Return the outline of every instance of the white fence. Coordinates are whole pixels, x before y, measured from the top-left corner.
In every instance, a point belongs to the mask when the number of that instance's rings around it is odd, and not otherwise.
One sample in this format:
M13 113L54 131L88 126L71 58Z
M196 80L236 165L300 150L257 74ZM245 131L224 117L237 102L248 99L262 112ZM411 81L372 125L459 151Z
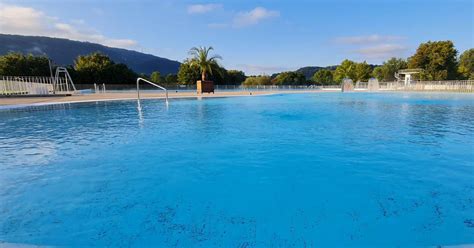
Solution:
M402 82L379 82L380 87L379 90L406 91L431 91L464 92L474 92L474 80L457 80L453 81L415 81L410 84L406 85Z
M66 78L57 78L56 83L54 78L48 77L41 77L19 76L0 76L0 95L8 96L9 95L40 95L61 94L65 94L69 93L74 89L71 89L70 84Z
M377 86L372 85L370 91L442 91L465 92L474 92L474 80L459 80L455 81L417 81L405 86L404 82L379 82ZM316 90L331 91L341 91L341 85L337 84L333 85L258 85L253 86L237 85L215 85L215 89L218 91L240 91L244 90L259 91L312 91ZM196 85L191 85L189 86L167 86L167 90L187 91L196 90ZM354 89L356 91L369 91L369 83L367 82L356 82Z
M383 91L432 91L455 92L474 92L474 80L455 80L451 81L413 81L410 85L405 85L404 82L378 82L379 87L378 90ZM364 91L368 90L368 82L356 82L354 90L357 91ZM336 90L341 89L341 85L325 85L320 87L324 90Z
M305 90L320 90L320 86L310 85L257 85L253 86L235 85L215 85L215 91L245 91L249 90L254 91L279 91L288 90L292 91ZM136 91L136 85L128 84L105 84L107 92L126 91ZM164 85L165 88L170 91L196 91L196 85L175 85ZM75 84L76 88L80 90L86 90L84 89L93 90L99 92L98 88L102 90L104 86L91 84ZM148 90L156 90L152 87L147 87L147 85L143 85L143 89Z
M461 81L422 81L412 82L412 84L405 86L403 82L381 82L377 84L372 84L369 90L369 82L359 82L355 84L354 91L442 91L465 92L474 92L474 80L467 80ZM218 91L341 91L341 85L334 84L332 85L255 85L251 86L241 85L215 85L215 90ZM135 91L137 86L130 84L105 84L107 87L107 92L112 92ZM196 91L196 85L165 85L165 88L170 91L176 91L180 92L187 91ZM93 84L80 84L75 86L79 89L88 89L99 92ZM148 88L144 85L144 90L155 90L152 88Z
M225 90L242 90L263 91L271 91L288 90L292 91L305 90L319 90L320 88L319 86L311 85L256 85L252 86L238 85L215 85L215 89L220 91Z
M64 77L58 77L56 82L54 78L48 77L12 77L0 76L0 96L17 95L38 95L67 94L72 93L74 89L71 86L71 82ZM381 91L440 91L463 92L474 92L474 80L458 80L454 81L415 81L406 86L403 82L379 82L376 90ZM235 85L215 85L217 91L310 91L316 91L320 90L327 91L341 91L341 85L326 85L322 86L312 85L257 85L253 86ZM175 86L165 86L169 91L196 91L196 85L182 86L173 85ZM115 85L107 84L107 92L117 90L135 90L135 85ZM369 85L368 82L359 82L355 84L355 91L369 91ZM93 89L93 85L77 85L81 88L86 88ZM372 87L370 91L375 91Z

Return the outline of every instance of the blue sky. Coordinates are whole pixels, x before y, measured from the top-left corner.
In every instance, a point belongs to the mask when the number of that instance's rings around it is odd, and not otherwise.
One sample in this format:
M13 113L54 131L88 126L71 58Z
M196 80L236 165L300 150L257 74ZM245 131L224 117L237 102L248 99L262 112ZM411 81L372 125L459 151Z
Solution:
M173 1L169 0L159 1L104 0L100 1L14 0L0 0L0 33L53 36L95 42L144 52L180 61L187 57L187 51L194 46L212 46L223 57L222 64L229 69L240 69L249 74L270 74L274 72L296 69L303 66L316 65L322 66L338 64L345 58L372 63L379 63L392 56L405 58L413 54L419 44L431 40L452 40L459 52L474 47L474 1L470 0L391 0L383 1L367 0L351 1L347 0L297 1L268 0L264 1Z

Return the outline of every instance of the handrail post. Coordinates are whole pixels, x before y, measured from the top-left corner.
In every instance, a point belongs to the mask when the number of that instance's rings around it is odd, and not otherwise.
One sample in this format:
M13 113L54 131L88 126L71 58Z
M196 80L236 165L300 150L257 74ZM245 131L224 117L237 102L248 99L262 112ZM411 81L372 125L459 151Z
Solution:
M168 103L168 93L167 89L161 86L151 82L145 79L141 78L137 78L137 98L139 106L140 109L140 93L139 84L140 80L141 80L149 84L165 91L165 100L167 105Z
M140 78L138 78L136 82L137 86L137 99L140 100L140 96L139 83Z

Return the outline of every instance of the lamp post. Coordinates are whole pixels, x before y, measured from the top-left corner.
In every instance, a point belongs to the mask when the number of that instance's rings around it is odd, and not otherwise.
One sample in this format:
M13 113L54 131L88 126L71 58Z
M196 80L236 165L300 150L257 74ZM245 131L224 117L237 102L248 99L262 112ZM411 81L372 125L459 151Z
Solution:
M53 82L53 94L55 94L55 89L56 83L54 77L53 79L52 67L51 63L52 64L50 59L48 57L48 61L50 73L50 77Z

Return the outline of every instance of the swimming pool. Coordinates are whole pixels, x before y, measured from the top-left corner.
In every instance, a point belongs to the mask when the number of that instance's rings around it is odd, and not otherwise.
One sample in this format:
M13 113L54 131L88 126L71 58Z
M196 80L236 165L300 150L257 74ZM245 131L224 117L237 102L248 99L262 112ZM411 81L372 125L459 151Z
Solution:
M54 246L81 247L87 246L226 247L401 246L424 246L474 244L474 96L462 94L415 94L322 93L205 99L172 99L167 108L162 100L142 100L142 113L137 112L135 101L122 101L67 104L0 110L0 242Z

